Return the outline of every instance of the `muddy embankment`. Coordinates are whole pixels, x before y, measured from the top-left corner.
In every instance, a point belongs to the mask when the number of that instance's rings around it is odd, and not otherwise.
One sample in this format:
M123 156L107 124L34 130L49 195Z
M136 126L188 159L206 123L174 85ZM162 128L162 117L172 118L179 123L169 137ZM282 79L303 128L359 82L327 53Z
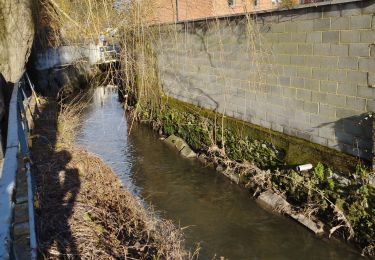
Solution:
M35 178L36 192L35 198L37 233L41 257L52 258L90 258L107 259L111 258L154 259L179 259L189 256L183 246L182 232L170 222L159 219L150 209L146 209L144 203L124 188L120 181L109 166L96 156L74 145L75 131L80 122L80 113L85 106L86 98L81 98L82 92L89 91L86 87L94 79L92 71L88 74L86 70L75 67L70 67L63 70L43 71L33 75L38 87L42 86L41 92L49 96L41 99L41 103L38 107L32 131L32 149L33 173Z

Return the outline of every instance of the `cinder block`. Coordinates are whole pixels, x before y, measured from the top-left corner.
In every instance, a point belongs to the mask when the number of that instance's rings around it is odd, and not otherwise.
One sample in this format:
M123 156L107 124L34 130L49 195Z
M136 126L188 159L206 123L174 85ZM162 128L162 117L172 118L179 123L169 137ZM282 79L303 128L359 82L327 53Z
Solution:
M303 110L303 106L304 102L303 100L295 99L288 99L288 102L283 105L285 106L292 107L296 109L297 110Z
M271 26L271 32L276 33L280 33L285 32L285 23L273 23Z
M375 43L375 28L372 30L361 30L360 33L360 42L364 43L368 43L371 44Z
M327 103L333 105L337 107L345 107L346 103L346 97L342 95L331 94L327 94Z
M300 66L305 64L305 58L306 57L302 56L291 55L291 64L294 65L298 65Z
M326 127L331 127L335 124L332 123L332 118L324 117L326 116L312 114L310 118L310 125L315 128Z
M361 58L363 59L359 59L359 69L360 71L371 72L375 72L375 59L373 58Z
M333 81L321 81L320 84L320 92L332 93L336 93L337 89L337 82Z
M342 82L346 82L347 72L346 70L330 70L328 76L328 80L333 81Z
M301 55L312 55L313 53L313 45L308 43L306 44L298 44L298 54Z
M304 87L305 88L310 90L314 90L318 91L319 89L320 82L319 79L304 79L305 84Z
M297 54L298 52L298 44L296 43L278 43L280 44L276 44L275 47L278 53L285 54Z
M290 86L290 77L284 76L280 76L279 79L279 84L282 86Z
M352 29L369 29L371 28L372 18L374 16L370 15L363 15L359 16L352 16L350 19L351 30Z
M321 63L321 59L320 58L322 57L316 56L307 56L305 59L306 66L315 67L320 67Z
M334 30L348 30L350 27L350 17L335 17L331 19L331 29Z
M346 100L347 108L360 111L365 111L366 105L366 99L362 98L350 97L346 97Z
M301 89L297 89L297 99L303 100L306 101L311 101L312 99L312 94L311 90Z
M296 22L288 21L290 22L285 22L285 32L297 32L297 24Z
M354 96L358 95L357 94L357 84L355 83L351 83L345 82L343 83L338 83L338 86L337 93L341 95Z
M304 87L305 79L301 77L300 77L291 77L291 86L293 86L297 88L306 88Z
M335 56L339 56L344 57L349 55L349 46L345 44L331 44L331 55Z
M321 103L327 103L327 94L325 93L314 91L312 93L312 102Z
M313 21L309 20L302 20L297 22L297 32L312 32L313 30Z
M338 64L338 57L331 56L325 57L327 56L319 56L317 57L321 68L336 68Z
M308 67L298 67L297 70L297 76L299 77L303 77L308 78L312 76L312 68Z
M295 98L296 96L296 88L283 87L282 89L283 91L283 96L286 97Z
M370 55L371 57L375 57L375 45L371 45L370 48Z
M275 58L277 64L281 64L285 65L290 64L291 60L291 56L290 55L282 54L277 54Z
M291 41L291 33L289 32L285 32L287 33L279 33L278 36L278 43L292 42Z
M306 42L309 43L322 43L322 32L309 32L308 34L307 32Z
M307 112L317 114L319 110L319 108L318 103L314 103L305 101L304 104L304 111Z
M347 71L347 76L348 82L351 82L359 84L366 85L368 84L368 76L366 72L352 71Z
M322 137L316 136L312 135L314 136L311 136L311 142L325 146L329 145L328 144L328 140L327 139Z
M366 98L367 99L374 99L375 95L375 88L368 86L363 86L359 85L358 87L358 91L357 93L358 97Z
M375 87L375 73L368 73L368 86Z
M346 69L357 70L358 68L358 57L339 57L338 67L342 69Z
M272 122L271 125L271 129L275 131L282 132L283 132L283 126L279 124L275 123Z
M375 100L367 100L366 110L370 112L375 112Z
M312 78L321 80L325 80L328 79L328 75L329 71L325 68L321 69L322 68L313 68L312 74Z
M368 44L358 43L356 44L350 44L349 47L349 56L354 56L369 57L370 55L370 49Z
M270 90L271 94L276 95L279 97L282 95L283 91L282 87L276 86L270 86Z
M338 43L340 40L340 32L338 31L330 31L326 32L322 32L322 42L325 43Z
M331 117L331 118L335 117L336 113L336 108L332 106L325 104L320 103L319 106L319 114L326 117Z
M322 127L318 129L319 133L319 136L325 138L330 139L334 139L335 137L335 129L331 127Z
M330 30L331 26L331 19L329 18L325 18L327 19L318 19L314 20L313 25L313 27L314 31L325 31Z
M336 117L339 118L348 118L353 116L358 115L358 111L353 110L344 108L337 108L336 111Z
M318 43L313 45L314 55L321 55L326 56L330 55L331 49L331 47L329 43L321 43L323 44Z
M291 38L293 42L302 43L306 42L307 34L306 32L293 32L291 36Z
M343 43L359 43L360 41L360 31L356 30L352 30L348 31L340 31L340 42Z

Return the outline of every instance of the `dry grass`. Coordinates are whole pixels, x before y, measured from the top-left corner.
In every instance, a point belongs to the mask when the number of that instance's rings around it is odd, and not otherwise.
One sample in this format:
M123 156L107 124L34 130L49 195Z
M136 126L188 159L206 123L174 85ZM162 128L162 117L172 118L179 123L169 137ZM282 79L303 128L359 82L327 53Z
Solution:
M182 232L170 222L159 219L152 210L146 209L143 203L124 188L119 180L110 168L98 157L82 149L74 147L72 140L80 109L80 105L65 107L59 111L59 121L56 120L58 105L54 102L46 101L37 120L35 120L33 148L32 147L36 187L37 231L41 258L55 259L59 258L70 259L181 259L189 257L183 246Z

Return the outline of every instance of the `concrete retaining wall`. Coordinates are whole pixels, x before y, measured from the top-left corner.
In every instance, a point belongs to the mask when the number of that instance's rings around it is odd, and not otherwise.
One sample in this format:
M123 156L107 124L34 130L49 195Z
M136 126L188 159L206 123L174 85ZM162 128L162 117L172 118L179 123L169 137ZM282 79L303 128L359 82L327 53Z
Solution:
M227 115L319 144L353 155L372 160L372 123L367 114L375 109L375 0L365 1L335 1L335 4L323 4L289 10L260 13L250 19L255 22L254 27L244 15L224 18L167 25L161 28L161 34L158 44L158 57L162 87L167 94L180 100L218 111Z

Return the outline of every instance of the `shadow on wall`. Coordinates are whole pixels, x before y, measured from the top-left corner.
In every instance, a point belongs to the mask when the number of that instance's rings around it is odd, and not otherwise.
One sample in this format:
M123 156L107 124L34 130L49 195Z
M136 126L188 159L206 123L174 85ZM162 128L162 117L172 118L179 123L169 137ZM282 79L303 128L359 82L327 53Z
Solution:
M343 152L366 160L367 161L372 161L372 148L373 150L372 131L373 119L370 113L364 113L362 114L340 119L334 122L322 124L318 126L319 131L325 131L331 128L327 128L328 125L332 126L332 132L333 130L336 141L334 144L329 144L328 146L337 150L343 151Z

